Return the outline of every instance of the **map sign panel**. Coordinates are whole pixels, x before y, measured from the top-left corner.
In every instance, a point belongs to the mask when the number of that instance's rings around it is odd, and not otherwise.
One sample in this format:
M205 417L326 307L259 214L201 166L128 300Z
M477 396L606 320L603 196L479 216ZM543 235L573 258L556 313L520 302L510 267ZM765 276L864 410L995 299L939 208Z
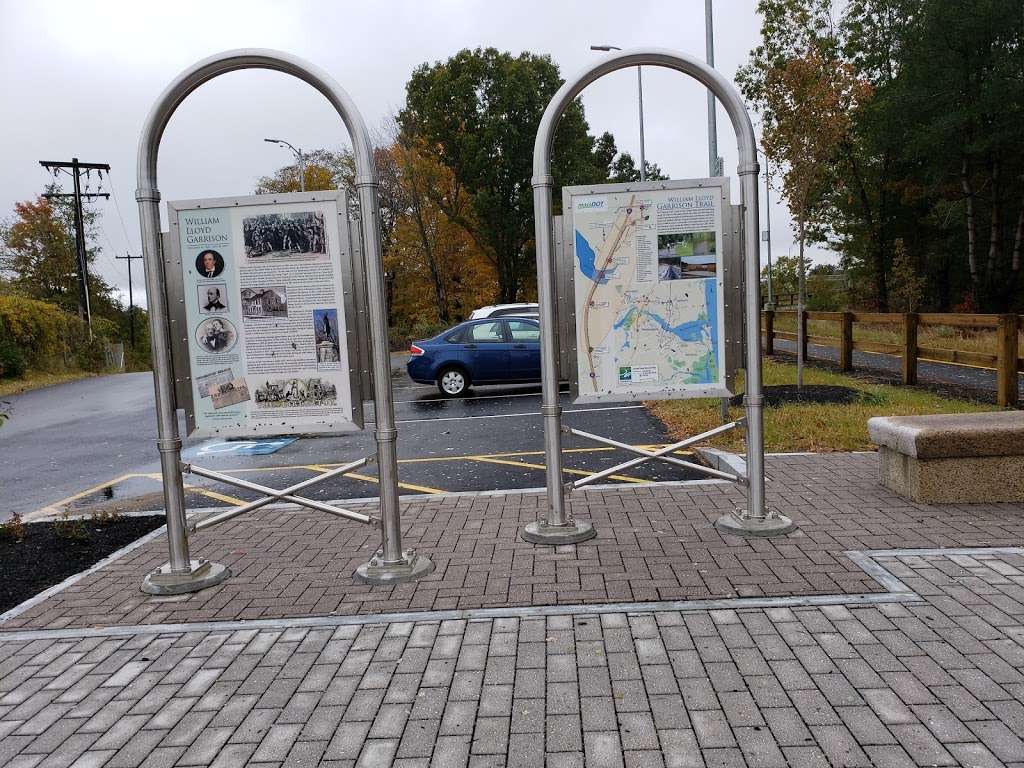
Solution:
M723 251L722 207L728 204L727 179L717 179L700 182L666 182L651 190L624 189L627 185L566 189L567 235L573 257L573 290L575 299L577 402L727 396L724 356Z
M192 435L249 436L350 431L362 427L353 403L341 247L338 199L264 203L265 198L245 198L230 206L172 203L168 208L180 256L195 430Z

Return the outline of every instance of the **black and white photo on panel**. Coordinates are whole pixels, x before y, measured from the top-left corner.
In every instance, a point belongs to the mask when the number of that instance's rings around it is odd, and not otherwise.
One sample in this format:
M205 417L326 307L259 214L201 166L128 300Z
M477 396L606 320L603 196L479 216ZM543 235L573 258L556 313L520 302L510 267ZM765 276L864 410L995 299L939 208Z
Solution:
M270 213L244 217L242 222L243 236L246 255L249 259L260 259L321 257L327 254L327 236L324 213L316 211L288 213Z
M218 251L208 249L200 252L197 256L195 261L195 265L197 273L200 278L210 279L219 277L225 269L225 262L223 257Z
M242 311L245 319L273 318L288 317L287 298L287 290L285 286L256 286L242 288L241 293Z
M206 314L222 313L230 310L228 298L227 286L225 282L198 283L197 290L200 312Z
M265 409L310 406L334 406L337 402L337 389L334 383L318 377L307 378L265 379L263 385L257 387L255 393L255 402L258 408Z
M234 346L237 340L237 332L233 325L226 317L210 317L200 323L197 327L195 337L201 348L208 352L217 354L229 352Z

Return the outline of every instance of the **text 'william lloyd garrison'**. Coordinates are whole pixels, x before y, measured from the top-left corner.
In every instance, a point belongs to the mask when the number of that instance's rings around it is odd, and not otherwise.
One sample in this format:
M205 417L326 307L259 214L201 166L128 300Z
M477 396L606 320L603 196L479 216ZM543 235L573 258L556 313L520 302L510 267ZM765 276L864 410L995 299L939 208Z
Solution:
M228 235L221 233L215 233L212 225L220 225L220 217L205 217L201 218L187 217L184 219L185 225L186 242L191 245L221 243L228 243Z

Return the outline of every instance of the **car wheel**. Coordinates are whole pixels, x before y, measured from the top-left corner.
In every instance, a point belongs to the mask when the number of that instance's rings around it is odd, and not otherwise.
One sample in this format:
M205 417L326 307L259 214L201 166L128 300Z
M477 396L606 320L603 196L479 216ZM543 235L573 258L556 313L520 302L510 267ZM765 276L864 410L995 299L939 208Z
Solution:
M461 369L453 367L449 367L442 370L439 374L437 380L437 385L441 393L446 396L455 397L464 394L469 387L470 383L468 375Z

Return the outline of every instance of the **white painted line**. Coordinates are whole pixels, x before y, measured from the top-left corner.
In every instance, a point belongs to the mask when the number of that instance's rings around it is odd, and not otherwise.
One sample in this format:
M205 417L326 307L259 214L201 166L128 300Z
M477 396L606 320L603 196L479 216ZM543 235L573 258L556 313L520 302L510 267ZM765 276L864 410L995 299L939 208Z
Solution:
M518 413L473 416L457 417L426 418L421 419L396 420L396 424L473 420L541 416L542 412L516 412ZM575 413L583 413L603 411L639 409L646 407L642 405L629 405L627 406L616 406L582 409L563 409L562 414Z
M84 571L73 575L61 582L49 588L0 615L0 626L8 620L17 616L42 602L49 597L62 591L100 569L153 540L166 532L166 525L157 528L131 543L109 555Z
M498 395L475 395L462 398L449 398L441 397L425 398L417 400L407 400L395 401L395 405L402 404L435 403L433 402L467 402L492 399L500 399L530 397L541 398L541 392L534 393L517 393ZM568 395L568 393L560 393L563 395Z

